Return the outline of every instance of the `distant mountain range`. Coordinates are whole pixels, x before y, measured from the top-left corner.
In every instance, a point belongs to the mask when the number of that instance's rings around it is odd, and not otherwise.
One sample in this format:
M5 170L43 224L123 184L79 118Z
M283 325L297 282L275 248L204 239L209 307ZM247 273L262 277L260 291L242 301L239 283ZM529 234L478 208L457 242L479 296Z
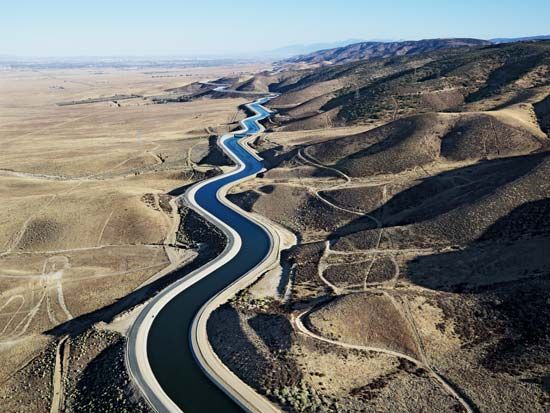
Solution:
M348 39L342 41L330 42L307 44L295 44L267 51L260 53L262 57L281 58L279 59L286 58L291 56L307 54L319 50L335 48L346 46L350 44L362 42L365 39Z
M521 37L513 38L498 38L490 39L491 42L499 44L500 43L506 43L522 41L531 41L544 40L548 40L550 39L550 35L540 35L538 36Z
M308 54L292 57L284 60L283 63L326 64L333 64L346 63L351 61L375 58L380 58L396 56L412 55L444 49L462 47L473 47L493 44L490 41L477 39L464 39L454 38L452 39L430 39L415 41L383 42L372 41L356 43L341 47L316 51Z
M365 41L352 43L338 47L328 48L321 48L312 52L299 54L282 60L278 64L294 64L317 65L338 64L365 59L412 55L446 49L462 47L476 47L502 43L507 43L519 41L530 41L550 39L550 35L514 38L498 38L486 40L471 38L427 39L415 41Z
M36 69L73 68L97 68L116 67L120 68L177 67L210 66L256 62L260 60L268 62L276 61L280 64L322 65L344 63L359 60L375 58L412 55L445 49L461 47L474 47L486 45L524 41L534 41L550 39L550 35L533 36L512 38L495 38L487 40L471 38L429 39L414 41L399 39L348 39L340 41L290 45L270 50L255 52L197 56L187 55L115 56L48 56L37 57L0 54L0 68L32 68Z

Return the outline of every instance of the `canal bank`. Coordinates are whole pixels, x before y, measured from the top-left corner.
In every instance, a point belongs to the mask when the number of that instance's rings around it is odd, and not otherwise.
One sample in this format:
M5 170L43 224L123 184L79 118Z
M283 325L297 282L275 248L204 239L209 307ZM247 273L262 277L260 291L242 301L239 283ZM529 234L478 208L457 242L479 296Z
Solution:
M129 335L127 362L132 377L150 403L160 412L177 411L193 412L212 411L226 412L249 411L278 411L273 405L241 381L219 361L208 345L205 328L207 316L233 289L239 288L262 267L271 265L266 259L276 257L275 247L278 243L264 225L252 220L223 197L230 186L254 176L263 169L261 161L238 142L242 139L262 131L259 121L268 117L271 113L261 105L269 99L263 98L246 106L256 114L241 121L243 129L220 138L219 144L237 164L236 170L197 184L188 190L184 196L185 201L190 207L222 229L228 239L227 247L219 257L165 289L148 304L136 321Z

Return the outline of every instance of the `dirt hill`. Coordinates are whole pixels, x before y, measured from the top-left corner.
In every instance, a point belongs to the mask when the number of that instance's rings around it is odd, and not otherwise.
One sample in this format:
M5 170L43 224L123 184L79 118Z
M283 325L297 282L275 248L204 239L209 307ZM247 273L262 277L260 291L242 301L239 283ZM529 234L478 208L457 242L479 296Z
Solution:
M233 190L230 199L245 209L267 217L296 235L296 245L282 252L280 279L267 274L218 313L211 332L237 331L238 337L230 346L219 342L216 351L242 378L290 411L298 411L296 399L313 411L407 411L542 412L548 409L548 373L550 366L549 306L550 236L548 217L550 195L549 72L550 41L445 50L416 55L374 59L277 74L277 81L265 83L282 94L270 103L280 111L266 133L253 144L266 160L267 172ZM265 359L236 366L233 360L244 360L250 353L260 354ZM253 308L255 302L270 302L262 308ZM274 341L286 344L272 349ZM259 368L264 380L258 381Z
M288 72L288 79L270 84L270 90L283 94L270 104L281 111L277 119L282 130L291 130L299 128L318 128L322 124L317 120L320 114L325 114L325 120L334 125L376 124L422 112L497 110L518 103L534 104L546 98L549 84L550 41L503 44L464 49L445 49L416 55L374 59L298 71ZM544 117L544 105L539 108L540 116ZM284 79L284 74L278 73L278 79ZM292 127L293 122L299 122L299 127Z

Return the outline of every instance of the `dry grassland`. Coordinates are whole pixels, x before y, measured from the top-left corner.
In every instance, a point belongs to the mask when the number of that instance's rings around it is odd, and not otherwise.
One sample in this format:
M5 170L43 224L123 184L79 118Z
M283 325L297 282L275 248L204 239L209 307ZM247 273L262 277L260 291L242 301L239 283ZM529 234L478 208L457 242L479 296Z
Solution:
M56 335L78 330L82 317L112 305L137 289L166 267L188 262L196 256L196 251L175 241L179 218L168 191L201 179L211 166L197 164L209 151L208 136L232 129L243 114L238 108L244 99L204 99L186 103L154 104L147 97L162 94L164 90L199 81L256 70L253 66L211 68L118 70L114 69L28 70L0 72L0 255L0 362L4 366L0 371L0 393L24 410L36 402L49 407L53 391L50 385L55 360L63 357L52 341ZM144 96L125 100L113 99L95 103L63 105L57 103L129 94ZM32 397L22 396L26 379L34 383L44 382L43 390ZM78 367L85 375L86 365ZM37 374L36 364L42 366Z

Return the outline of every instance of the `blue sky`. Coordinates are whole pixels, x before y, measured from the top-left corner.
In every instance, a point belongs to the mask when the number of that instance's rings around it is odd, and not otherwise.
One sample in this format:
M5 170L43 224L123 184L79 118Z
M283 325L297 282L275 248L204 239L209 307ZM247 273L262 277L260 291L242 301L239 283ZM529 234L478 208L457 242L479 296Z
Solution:
M400 0L334 0L330 1L296 0L192 0L169 1L165 0L72 0L2 0L0 11L0 55L41 56L182 55L199 55L252 52L277 48L285 45L336 41L348 39L416 39L442 37L475 37L479 38L512 37L550 33L550 0L488 0L484 1L462 0Z

